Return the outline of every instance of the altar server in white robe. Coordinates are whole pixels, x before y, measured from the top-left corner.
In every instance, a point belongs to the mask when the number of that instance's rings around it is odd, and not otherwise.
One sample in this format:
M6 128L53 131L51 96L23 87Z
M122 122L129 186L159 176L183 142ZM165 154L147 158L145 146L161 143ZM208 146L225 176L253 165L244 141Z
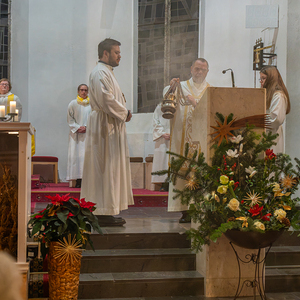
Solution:
M260 77L261 87L266 89L266 104L267 112L269 119L271 127L271 132L274 134L280 134L275 141L277 144L271 147L275 154L280 153L284 153L285 149L284 127L285 123L286 116L290 111L290 104L289 95L285 85L280 74L278 70L275 66L266 66L261 69L260 73Z
M155 143L154 156L153 161L152 172L155 172L168 169L168 160L169 156L166 152L169 150L170 134L170 120L162 117L161 102L156 108L153 115L153 140ZM151 179L152 183L161 185L161 191L167 190L167 186L163 183L167 177L167 174L163 175L152 175Z
M183 155L185 148L185 144L189 142L190 151L193 152L196 150L201 153L201 146L199 141L193 141L191 137L192 127L192 115L195 107L201 98L205 91L210 85L206 82L206 78L209 68L208 62L204 58L199 58L194 61L191 67L191 74L192 76L188 81L180 82L184 96L186 96L186 101L187 105L184 106L179 104L173 119L171 119L171 136L170 151ZM182 205L179 198L173 199L175 195L172 189L183 189L185 184L184 180L178 178L175 187L171 182L169 187L168 206L168 211L182 211L182 216L179 221L181 223L191 222L187 212L188 208L187 205ZM163 95L169 90L169 88L175 81L179 82L179 78L173 78L169 84L171 85L164 88Z
M132 114L126 107L125 99L113 72L113 68L118 66L121 57L120 52L120 42L112 39L106 39L99 44L98 49L99 61L97 65L90 74L89 87L90 102L92 109L87 126L87 133L81 195L87 201L91 201L96 203L96 209L94 213L101 216L98 217L100 226L122 226L126 221L121 218L115 217L119 212L128 208L128 205L134 205L131 182L130 161L125 122L130 121Z
M80 188L81 186L85 148L86 133L86 129L88 118L91 112L91 107L89 103L88 91L88 87L85 83L78 86L78 93L77 98L71 101L68 106L67 121L70 129L69 134L68 160L67 173L66 181L76 180L75 188Z
M17 110L18 116L15 117L15 121L21 121L22 113L22 106L19 97L11 92L12 86L9 80L3 77L0 81L0 106L4 105L5 107L5 115L8 119L9 117L8 113L10 113L10 105L11 101L15 101L16 102L15 109Z

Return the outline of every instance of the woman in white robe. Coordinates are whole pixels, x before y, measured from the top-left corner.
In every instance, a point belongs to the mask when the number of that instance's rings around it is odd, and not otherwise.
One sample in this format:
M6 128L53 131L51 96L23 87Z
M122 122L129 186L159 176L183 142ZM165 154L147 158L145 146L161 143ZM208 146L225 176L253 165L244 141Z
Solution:
M78 182L82 177L85 148L86 133L85 131L87 124L88 118L91 112L91 107L89 103L89 98L87 97L88 89L87 85L80 85L78 88L78 95L76 99L71 101L68 106L67 121L70 129L69 134L68 160L67 175L67 181L72 180L77 180L76 187L80 187L80 182ZM84 90L86 91L79 91Z
M170 120L162 117L161 104L159 104L156 108L153 115L153 140L155 143L154 155L153 160L152 172L155 172L168 169L168 159L169 155L166 153L169 149L170 135ZM152 175L152 183L156 184L160 184L164 182L167 177L167 174L163 175Z
M284 128L286 116L290 111L290 103L289 96L288 92L279 72L276 67L272 66L266 66L260 71L260 75L261 87L266 89L266 104L267 112L269 119L271 127L271 132L274 134L280 134L275 141L277 144L272 147L274 153L282 153L285 151L284 142L285 144L284 132Z

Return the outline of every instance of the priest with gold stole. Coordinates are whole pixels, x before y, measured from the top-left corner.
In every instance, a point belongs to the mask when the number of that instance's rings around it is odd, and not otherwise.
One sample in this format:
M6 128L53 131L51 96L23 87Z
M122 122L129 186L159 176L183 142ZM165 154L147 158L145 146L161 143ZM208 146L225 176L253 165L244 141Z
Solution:
M192 152L196 151L201 152L201 146L199 141L192 141L191 135L192 129L192 115L195 107L201 98L205 91L210 85L206 82L206 78L209 68L208 62L202 58L198 58L193 63L191 67L191 73L192 77L188 80L180 83L186 102L184 106L178 103L176 112L173 119L171 121L171 126L170 151L184 155L185 144L189 143L191 153ZM186 205L182 205L180 199L178 198L174 200L175 192L174 194L173 189L182 189L185 183L183 180L178 178L175 187L171 182L169 187L168 206L168 211L182 211L182 216L178 222L183 223L190 222L187 212L188 208ZM170 85L164 89L163 94L165 95L169 89L175 82L179 82L179 78L173 78L170 83Z

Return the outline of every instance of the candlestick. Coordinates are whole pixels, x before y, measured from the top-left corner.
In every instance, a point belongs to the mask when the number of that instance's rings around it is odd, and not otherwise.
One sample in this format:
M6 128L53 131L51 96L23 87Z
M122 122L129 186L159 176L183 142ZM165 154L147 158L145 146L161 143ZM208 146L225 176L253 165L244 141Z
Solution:
M5 117L5 106L4 105L0 105L0 117Z
M10 113L15 113L16 107L16 101L10 101Z
M18 119L19 115L19 111L17 108L15 111L16 115L17 114L14 119L15 121L19 121L19 117Z

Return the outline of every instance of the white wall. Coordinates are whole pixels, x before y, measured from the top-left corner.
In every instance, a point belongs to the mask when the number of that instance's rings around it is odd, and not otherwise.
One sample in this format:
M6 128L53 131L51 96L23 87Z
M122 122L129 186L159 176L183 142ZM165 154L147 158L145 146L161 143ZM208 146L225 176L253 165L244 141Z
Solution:
M100 41L108 37L116 39L122 43L121 50L122 59L119 67L115 69L115 74L126 97L128 109L133 109L136 98L137 82L133 80L137 69L136 24L136 1L120 0L29 0L13 0L12 5L12 81L15 85L13 90L20 98L25 110L23 121L30 121L36 129L36 155L49 155L58 157L60 178L65 181L67 164L68 134L68 127L66 121L66 114L68 103L77 96L77 86L81 83L88 83L88 76L98 60L97 53L97 46Z
M286 53L287 43L286 39L287 25L287 0L220 0L200 0L201 4L201 18L200 23L202 27L201 32L203 34L200 39L199 52L199 56L206 58L210 65L210 70L207 78L208 82L215 86L231 86L231 82L230 71L222 75L222 69L232 68L234 72L236 86L241 87L254 87L254 73L252 69L253 53L253 47L257 39L262 38L265 46L270 45L273 37L274 29L266 30L262 32L263 28L258 28L254 29L246 28L246 5L256 5L279 4L279 29L275 52L278 56L278 67L284 79L286 72ZM259 83L257 78L256 85L258 87Z

